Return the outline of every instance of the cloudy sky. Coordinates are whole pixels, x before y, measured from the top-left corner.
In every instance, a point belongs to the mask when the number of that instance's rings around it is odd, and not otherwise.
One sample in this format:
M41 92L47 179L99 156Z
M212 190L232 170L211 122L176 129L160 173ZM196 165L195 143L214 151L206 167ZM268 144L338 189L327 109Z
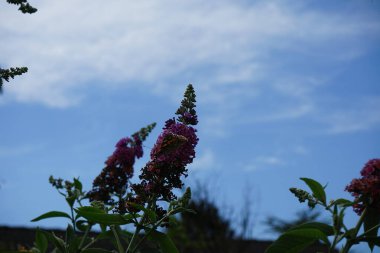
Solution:
M80 176L87 187L99 172L107 156L111 154L117 140L154 121L159 123L146 145L146 153L153 144L165 120L173 116L187 83L193 83L197 93L200 143L197 150L197 159L190 168L189 185L201 181L210 186L211 195L223 206L242 207L247 190L252 198L255 216L254 236L267 239L262 221L268 214L290 219L301 207L286 189L292 186L302 186L298 177L311 177L328 184L330 197L349 196L342 191L352 178L359 176L359 171L368 159L379 157L380 125L380 2L371 0L353 1L199 1L144 0L140 1L56 1L30 1L39 11L27 16L4 1L0 3L0 67L28 66L29 72L5 85L0 101L1 122L0 151L0 197L3 203L0 212L0 224L32 226L30 219L46 210L65 208L46 181L50 174L66 178ZM137 167L144 164L146 159L139 162Z

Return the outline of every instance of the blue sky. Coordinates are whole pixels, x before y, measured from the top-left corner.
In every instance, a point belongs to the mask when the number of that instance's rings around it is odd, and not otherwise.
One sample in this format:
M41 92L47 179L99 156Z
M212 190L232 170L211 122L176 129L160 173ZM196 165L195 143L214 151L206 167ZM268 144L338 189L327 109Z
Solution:
M32 15L23 15L12 5L0 2L0 30L2 37L0 43L1 67L28 66L29 72L5 85L0 101L0 110L2 117L0 144L0 197L3 203L0 212L0 224L32 226L30 219L45 211L66 208L47 182L50 174L65 178L80 176L88 188L119 139L154 121L159 124L146 144L148 154L165 120L173 116L187 84L192 82L197 92L200 141L195 162L189 169L188 184L193 185L198 180L210 186L211 194L221 206L242 207L246 189L250 189L255 217L254 237L270 238L261 222L268 214L290 219L301 207L286 189L293 186L303 186L298 177L311 177L328 184L328 192L331 197L348 196L343 190L353 177L359 177L359 171L368 159L379 157L380 125L380 3L376 1L211 1L109 1L42 1L30 1L40 10ZM136 166L137 171L144 163L144 158Z

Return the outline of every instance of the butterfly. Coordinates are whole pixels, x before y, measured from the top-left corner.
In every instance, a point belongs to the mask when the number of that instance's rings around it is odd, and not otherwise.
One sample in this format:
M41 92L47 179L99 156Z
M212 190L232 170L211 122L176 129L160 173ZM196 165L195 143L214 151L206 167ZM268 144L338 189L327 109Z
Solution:
M159 148L158 154L161 154L170 152L176 149L181 146L189 140L185 137L185 136L172 133L169 133L165 135L160 146L160 150Z

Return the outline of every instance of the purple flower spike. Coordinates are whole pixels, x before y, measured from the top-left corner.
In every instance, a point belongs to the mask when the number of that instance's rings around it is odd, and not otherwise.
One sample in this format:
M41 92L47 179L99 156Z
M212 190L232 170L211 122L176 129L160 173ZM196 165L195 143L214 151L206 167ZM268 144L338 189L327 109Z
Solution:
M142 157L143 153L142 143L150 132L154 129L155 123L154 123L144 128L140 129L140 131L132 135L132 138L123 138L118 141L115 146L116 148L112 155L105 161L105 166L99 176L96 177L93 183L93 189L87 194L91 201L95 200L102 201L107 204L114 204L113 196L118 196L120 201L121 196L125 194L128 181L132 178L134 171L133 167L136 159Z

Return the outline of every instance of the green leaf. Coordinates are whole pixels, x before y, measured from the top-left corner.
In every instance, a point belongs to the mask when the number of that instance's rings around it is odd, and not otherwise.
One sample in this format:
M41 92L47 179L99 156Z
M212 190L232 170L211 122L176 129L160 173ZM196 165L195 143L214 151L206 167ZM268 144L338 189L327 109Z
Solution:
M111 230L107 230L109 231L100 232L96 238L96 240L114 240L115 238L113 233ZM121 228L118 232L120 237L127 243L129 243L133 235L134 234L125 230L121 230Z
M345 232L344 237L348 239L353 239L356 235L356 229L354 228L353 228L349 229L349 230Z
M39 251L41 253L45 253L48 247L48 240L45 234L38 228L37 227L35 241L35 246Z
M106 240L104 239L110 240L114 239L114 235L112 231L110 230L106 230L108 231L101 232L97 235L96 240Z
M76 197L77 196L73 195L69 197L66 197L66 200L70 207L71 209L73 207L76 199Z
M287 231L288 232L293 230L306 229L316 229L323 233L325 236L319 239L323 240L326 245L330 245L330 243L328 239L328 236L334 235L334 228L331 226L327 224L319 222L307 222L309 223L304 223L300 225L294 227Z
M179 213L186 213L184 212L189 213L196 214L196 211L195 210L181 207L178 207L171 211L171 215L173 215Z
M146 208L143 206L132 202L128 202L128 205L130 205L135 208L139 210L141 210L148 216L149 220L153 223L157 221L157 216L155 212Z
M324 223L318 222L308 222L294 227L289 230L289 231L293 230L304 229L316 229L320 231L327 236L335 235L334 234L334 230L332 226Z
M106 211L102 209L92 206L82 206L84 207L80 207L76 209L79 212L93 213L106 214Z
M339 212L340 213L336 215L334 221L334 227L336 231L336 233L341 233L341 230L344 225L344 222L345 210L347 207L348 206L344 206ZM336 203L334 206L335 207L337 207Z
M326 235L318 229L310 228L306 228L302 229L293 229L281 235L264 253L296 253L300 252L310 245L319 240L324 240L326 237Z
M165 234L155 230L153 230L149 235L149 239L150 239L158 243L163 252L168 253L179 253L179 252L175 245L172 241L169 236Z
M364 242L371 243L379 247L380 247L380 237L362 237L364 238L359 238L358 242Z
M48 212L42 215L37 217L30 221L34 222L45 219L50 218L62 217L66 218L71 219L70 215L67 214L67 213L59 211L52 211Z
M157 250L159 249L149 248L142 248L142 250L141 248L139 252L138 250L138 253L162 253L162 251Z
M355 203L351 201L346 199L341 198L336 200L333 203L333 204L344 207L352 206Z
M105 213L105 211L94 207L93 207L88 206L84 207L81 207L77 209L76 210L79 215L94 223L97 223L107 225L121 225L128 224L133 222L132 215L109 214Z
M79 178L78 179L74 178L73 180L75 181L73 181L75 189L78 189L81 193L83 188L81 181L80 183Z
M79 246L83 237L73 237L69 245L68 246L68 253L78 253L79 251ZM90 239L87 238L87 240L85 240L85 243L89 243Z
M20 251L16 250L0 250L0 253L22 253ZM38 253L38 251L37 249L33 248L31 249L32 253L33 253L37 252Z
M299 178L303 181L308 185L312 192L314 197L326 205L326 194L323 186L318 182L312 179L308 178Z
M83 250L82 253L111 253L114 251L109 251L104 249L98 248L90 248Z
M107 226L103 224L99 224L102 232L106 232Z
M75 232L73 226L70 224L68 224L66 231L66 242L70 243L75 237Z
M364 218L364 233L369 237L376 237L379 229L378 224L379 226L380 220L380 214L376 209L369 207L367 207L367 211ZM368 244L371 250L372 251L375 245L374 243L369 241Z
M89 224L89 222L85 220L80 220L76 222L76 226L79 230L83 232L87 230L88 226L92 226L93 225Z
M57 253L64 253L64 251L61 251L63 250L57 248L55 242L56 244L56 241L53 235L55 234L52 232L51 232L40 230L45 236L55 247L52 252Z
M49 238L57 249L61 252L64 253L66 248L65 242L60 238L58 237L52 232L50 238Z

